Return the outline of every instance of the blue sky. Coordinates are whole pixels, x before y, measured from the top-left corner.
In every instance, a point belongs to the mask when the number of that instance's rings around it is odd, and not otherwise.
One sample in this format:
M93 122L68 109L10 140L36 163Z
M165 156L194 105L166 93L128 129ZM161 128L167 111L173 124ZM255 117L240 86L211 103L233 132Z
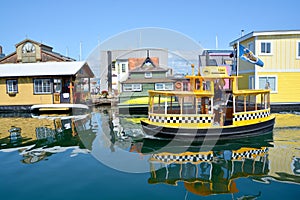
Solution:
M201 45L204 49L216 49L216 36L218 37L218 49L230 49L229 43L239 37L242 29L247 33L254 31L275 30L300 30L299 10L300 6L300 1L296 0L287 0L283 1L265 0L240 1L234 0L215 1L199 0L153 0L149 1L131 0L87 0L83 1L69 0L6 0L0 2L0 14L1 18L0 35L0 44L3 48L4 53L7 55L15 51L15 44L27 38L52 46L54 51L64 54L68 52L68 56L78 59L80 50L80 41L82 45L82 58L85 59L93 50L100 43L122 32L138 28L149 27L159 27L174 30L184 34L190 37Z

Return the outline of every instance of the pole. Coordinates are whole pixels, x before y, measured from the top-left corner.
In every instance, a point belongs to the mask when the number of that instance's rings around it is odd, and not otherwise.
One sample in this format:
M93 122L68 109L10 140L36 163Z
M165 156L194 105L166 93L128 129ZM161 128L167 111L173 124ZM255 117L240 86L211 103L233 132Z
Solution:
M237 49L236 56L236 77L237 75L236 82L236 87L238 90L238 82L239 68L239 55L240 57L239 52L239 41L238 39L237 44L236 51Z
M239 40L237 43L237 51L236 55L237 53L236 58L236 76L238 76L239 72L238 73L239 69L239 55L240 57L239 52Z
M111 51L107 51L108 67L108 72L107 76L108 84L108 92L110 96L112 93L112 55Z

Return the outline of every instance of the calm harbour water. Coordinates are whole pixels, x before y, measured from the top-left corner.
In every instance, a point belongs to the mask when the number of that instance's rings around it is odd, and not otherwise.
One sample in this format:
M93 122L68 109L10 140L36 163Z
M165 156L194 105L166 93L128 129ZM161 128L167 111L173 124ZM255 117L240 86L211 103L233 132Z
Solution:
M226 142L214 145L210 143L192 144L175 141L132 140L140 137L142 133L137 119L117 116L110 108L75 118L44 118L9 116L0 117L0 199L18 200L23 199L130 199L283 199L298 199L300 194L300 116L295 114L278 114L276 121L277 125L273 132L263 137Z

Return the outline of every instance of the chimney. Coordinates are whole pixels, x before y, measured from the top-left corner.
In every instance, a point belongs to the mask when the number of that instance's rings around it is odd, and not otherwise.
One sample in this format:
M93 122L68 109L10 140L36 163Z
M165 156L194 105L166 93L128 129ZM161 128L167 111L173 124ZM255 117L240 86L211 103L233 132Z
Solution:
M5 54L3 54L2 47L0 44L0 59L5 57Z

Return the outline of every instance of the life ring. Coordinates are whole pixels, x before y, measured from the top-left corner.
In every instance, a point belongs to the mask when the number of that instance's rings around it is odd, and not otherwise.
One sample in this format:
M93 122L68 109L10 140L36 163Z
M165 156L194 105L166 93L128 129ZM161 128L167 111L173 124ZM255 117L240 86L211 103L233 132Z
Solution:
M182 83L180 82L176 82L175 85L176 88L179 89L182 87Z

